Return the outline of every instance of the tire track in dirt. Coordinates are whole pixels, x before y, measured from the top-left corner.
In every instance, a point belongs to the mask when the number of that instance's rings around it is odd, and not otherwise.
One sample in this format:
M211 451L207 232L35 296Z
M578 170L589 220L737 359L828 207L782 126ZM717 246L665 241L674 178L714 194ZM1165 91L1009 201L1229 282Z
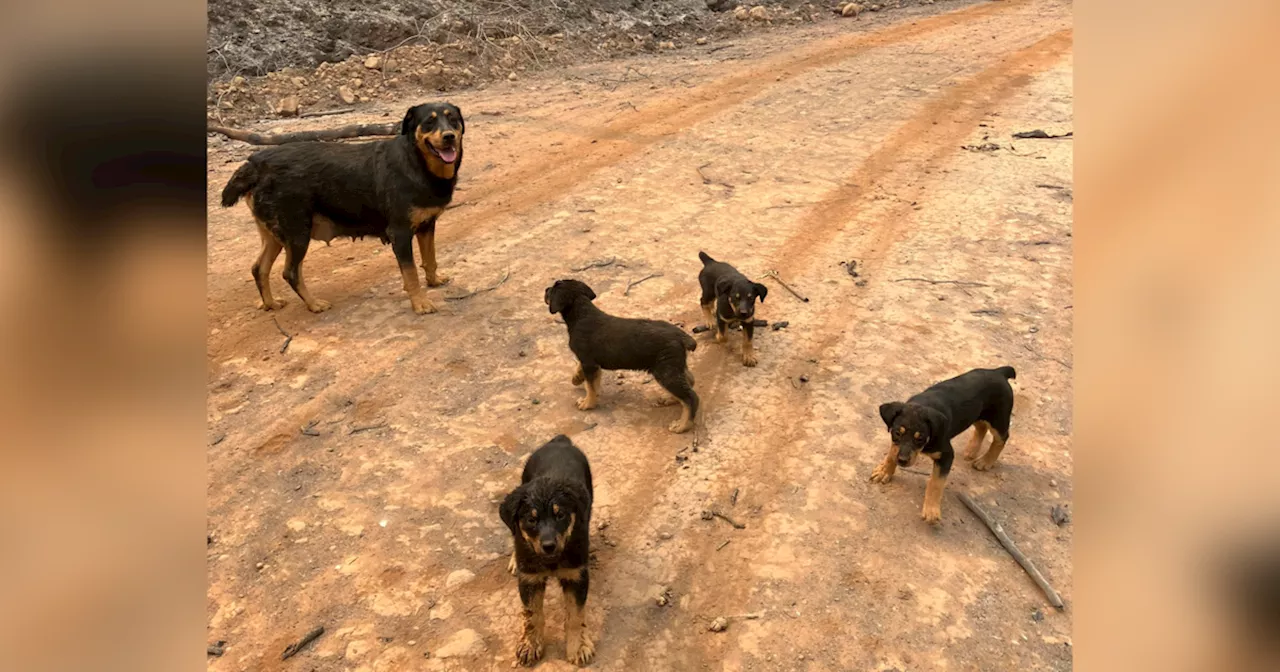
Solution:
M527 161L467 192L466 202L476 203L450 218L437 235L443 243L456 242L481 233L493 233L492 228L476 224L492 218L517 215L542 203L557 198L598 171L622 161L713 116L807 72L852 58L871 49L915 40L932 33L1020 7L1030 0L1011 0L1007 2L979 4L913 21L892 24L879 31L842 34L811 47L781 54L761 64L640 109L639 113L601 128L543 160ZM336 398L350 396L351 390L334 385L310 401L297 406L261 433L264 437L288 434ZM211 343L208 356L212 362L245 341L261 339L276 328L264 320L246 325L239 337L228 335L229 343ZM349 274L344 281L354 287L367 287L386 270L372 263L367 269ZM299 358L295 365L308 366L322 356L318 351ZM391 366L387 364L369 370L369 378L374 378ZM716 381L707 387L715 395Z
M1005 60L948 90L943 96L928 102L924 110L887 139L841 186L805 214L797 230L775 256L775 267L792 279L815 267L834 263L837 258L861 258L865 276L873 279L869 290L884 282L882 270L911 208L911 199L900 198L874 221L869 221L871 184L901 193L924 193L927 185L914 185L918 177L943 164L976 129L978 124L989 111L1030 83L1033 76L1055 65L1072 47L1072 30L1065 28L1007 56ZM793 483L777 471L787 452L804 449L807 426L817 407L814 391L805 393L774 413L789 420L780 426L758 426L750 443L734 446L743 453L733 460L744 470L729 477L744 483L767 484L757 497L765 502L776 498L783 487ZM831 317L815 326L811 344L792 358L800 361L821 356L856 331L866 313L824 305L823 312ZM752 581L724 581L716 578L715 602L727 613L740 609ZM704 538L692 556L682 562L678 575L692 573L715 552L716 541ZM710 382L704 398L708 408L722 401L724 390L716 370L700 371L697 378ZM837 252L829 249L843 233L860 224L868 225L863 239ZM768 546L758 525L734 537L751 548ZM714 652L689 647L697 665L719 660ZM854 308L865 306L866 299L851 298Z

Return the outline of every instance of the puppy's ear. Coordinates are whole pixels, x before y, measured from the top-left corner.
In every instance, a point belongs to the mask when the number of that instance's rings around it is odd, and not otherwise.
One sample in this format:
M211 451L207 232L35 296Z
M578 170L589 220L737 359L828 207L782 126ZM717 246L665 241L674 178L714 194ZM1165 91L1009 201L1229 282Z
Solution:
M413 107L408 109L401 126L401 134L409 136L413 136L418 126L418 121L417 108Z
M513 534L518 532L518 520L519 506L524 494L524 486L522 485L509 493L502 502L499 508L499 513L502 520L507 526Z
M594 301L597 297L594 291L588 286L584 284L583 286L585 290L585 294L590 301Z
M930 443L949 440L950 437L946 436L949 423L949 418L941 412L933 408L923 407L923 417L929 428L929 439Z
M715 292L717 296L726 294L729 290L732 283L728 278L721 277L716 281L715 288Z
M891 402L880 405L879 410L880 415L887 427L891 430L895 419L902 411L905 406L904 402Z
M591 510L591 495L586 488L579 483L575 482L565 487L565 492L568 496L568 502L576 514L576 519L577 525L583 529L588 529Z
M768 291L767 287L762 284L758 283L753 283L753 287L755 291L756 295L759 299L762 304L767 296Z
M553 314L559 313L567 307L566 290L562 287L554 286L547 289L546 300L549 307L549 312Z

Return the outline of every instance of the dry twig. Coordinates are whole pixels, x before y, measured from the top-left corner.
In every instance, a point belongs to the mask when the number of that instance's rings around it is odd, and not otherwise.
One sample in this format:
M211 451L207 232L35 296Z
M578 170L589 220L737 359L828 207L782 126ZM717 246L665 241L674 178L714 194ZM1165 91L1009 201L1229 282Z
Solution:
M893 282L916 281L924 282L935 285L940 284L950 284L958 286L981 287L990 287L987 284L978 282L969 281L947 280L948 279L939 280L916 277L894 279Z
M295 643L288 646L282 654L281 660L285 660L297 654L300 650L323 634L325 630L323 626L318 626L310 631Z
M255 145L277 145L305 141L330 140L378 136L396 136L399 131L399 124L392 123L388 124L360 124L331 129L275 134L263 134L217 125L209 125L206 132L222 134L229 138Z
M655 274L651 274L633 282L629 283L624 291L623 295L628 296L631 288L652 278L662 277L663 273L657 273Z
M286 339L280 349L280 354L284 354L292 340L293 336L289 334L283 329L274 316L273 315L272 319L280 333L286 337Z
M570 271L580 272L595 268L601 268L609 266L615 263L617 257L611 257L606 260L599 260L591 262L581 267L571 267Z
M473 297L479 294L495 290L507 281L510 276L510 270L508 267L503 276L498 282L491 286L484 288L472 291L462 295L445 297L446 300L457 301L468 299Z
M1055 608L1063 609L1064 604L1060 596L1031 561L1023 555L999 524L966 493L957 491L957 496L976 516L982 520L1005 549L1031 577L1044 593Z
M794 296L804 302L809 302L809 298L802 295L785 283L780 277L776 270L768 270L765 274L766 277L770 277L786 290Z

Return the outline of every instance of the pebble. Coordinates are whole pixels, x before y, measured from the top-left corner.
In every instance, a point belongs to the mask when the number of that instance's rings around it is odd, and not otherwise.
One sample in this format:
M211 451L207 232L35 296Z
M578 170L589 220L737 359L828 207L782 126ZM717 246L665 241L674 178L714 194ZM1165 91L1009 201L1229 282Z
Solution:
M706 37L700 37L696 39L696 44L699 45L703 45L707 44L708 41Z
M728 621L724 616L718 617L709 625L709 631L714 632L722 632L726 630L728 626Z
M446 588L451 588L469 582L475 578L475 574L469 570L463 569L459 569L449 574L446 579L445 584Z
M353 91L348 86L341 86L338 90L338 94L343 103L350 104L354 103L356 101L356 97Z

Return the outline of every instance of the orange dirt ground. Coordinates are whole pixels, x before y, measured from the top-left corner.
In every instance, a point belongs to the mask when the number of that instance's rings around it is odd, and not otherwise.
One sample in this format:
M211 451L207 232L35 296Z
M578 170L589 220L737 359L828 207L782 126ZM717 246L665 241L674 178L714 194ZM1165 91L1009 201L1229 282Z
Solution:
M249 271L259 240L246 207L217 208L216 195L252 147L210 140L208 256L208 638L228 642L209 670L509 670L521 623L514 580L505 570L512 540L495 512L529 452L558 432L570 435L591 459L596 485L588 627L597 644L596 670L1067 670L1072 668L1071 526L1055 526L1048 511L1071 500L1072 141L1009 139L1018 130L1072 128L1072 21L1069 1L1012 0L916 10L752 36L713 53L709 47L577 68L449 97L467 114L466 155L455 205L439 222L440 269L454 280L430 294L442 312L419 317L410 310L390 249L370 240L314 244L305 265L311 291L334 307L313 315L277 276L283 311L262 313ZM660 390L644 373L606 374L600 409L578 411L565 329L545 308L542 289L569 275L590 283L608 313L698 325L698 250L730 262L771 289L757 316L789 327L757 330L758 368L742 367L737 333L722 347L705 332L690 359L704 407L694 434L668 432L679 407L655 407ZM947 489L969 491L991 512L1062 593L1068 609L1057 612L978 520L948 492L939 527L919 520L926 478L902 472L887 486L867 482L888 443L877 408L972 367L1016 366L1019 389L1010 443L996 469L980 474L958 459ZM550 586L545 670L565 670L560 589ZM397 119L415 99L374 112L274 124L282 131ZM279 661L286 646L320 623L327 632L293 659ZM812 300L803 304L763 274L771 268ZM446 297L493 285L509 271L505 284L461 302ZM711 507L726 512L746 529L699 515ZM576 273L569 269L612 257L613 264ZM730 620L724 633L707 629L721 615ZM839 264L857 260L857 280ZM990 141L998 151L965 151Z

